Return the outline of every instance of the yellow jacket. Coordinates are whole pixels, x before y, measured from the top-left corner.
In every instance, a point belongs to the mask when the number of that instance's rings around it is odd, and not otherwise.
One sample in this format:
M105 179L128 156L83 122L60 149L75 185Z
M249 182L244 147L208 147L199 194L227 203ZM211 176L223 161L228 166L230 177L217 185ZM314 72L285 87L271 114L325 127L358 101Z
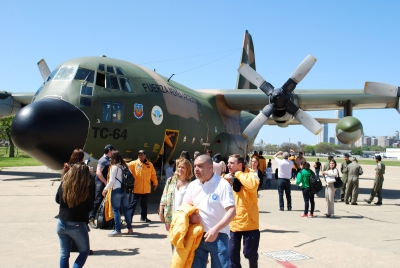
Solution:
M259 167L258 167L261 172L262 170L263 174L267 166L266 161L266 159L264 157L262 158L261 159L259 155Z
M257 192L258 186L260 182L258 177L256 171L254 172L250 169L246 167L244 172L240 171L236 172L235 176L242 184L241 190L238 192L233 191L235 201L236 211L236 215L230 224L230 230L234 232L241 231L246 231L255 230L259 229L259 214Z
M194 258L194 253L200 243L203 236L203 227L201 223L195 224L189 224L189 216L196 212L197 208L193 207L193 205L185 204L178 207L178 208L174 213L169 232L169 237L171 242L176 248L174 252L172 260L170 266L172 268L191 268Z
M146 194L151 193L151 182L149 181L152 181L154 186L158 186L158 182L155 170L153 165L150 161L146 160L148 161L144 164L138 159L127 164L135 179L133 193L138 194Z

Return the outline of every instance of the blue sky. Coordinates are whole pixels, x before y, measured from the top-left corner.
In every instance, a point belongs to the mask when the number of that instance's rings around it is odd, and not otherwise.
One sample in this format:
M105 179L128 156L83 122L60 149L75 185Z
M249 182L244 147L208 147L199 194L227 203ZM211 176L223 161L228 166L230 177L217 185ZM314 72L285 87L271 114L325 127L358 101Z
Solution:
M299 85L298 89L362 89L366 80L400 85L400 42L399 27L400 1L255 1L66 1L39 1L1 1L0 6L1 59L0 72L2 77L0 89L12 92L23 92L36 91L42 80L36 64L41 58L46 59L50 69L69 59L82 56L106 55L143 65L168 77L175 72L174 80L194 89L203 88L231 89L235 87L244 31L248 29L254 40L257 70L263 77L276 86L282 85L306 55L311 54L317 58L317 62L307 76ZM365 134L378 136L391 135L400 128L397 123L400 115L393 109L377 110L356 110L352 113L363 123ZM288 141L315 144L318 138L300 126L291 126L285 129L264 126L256 139L269 143L280 144ZM333 117L334 111L309 113L316 117ZM329 126L329 137L334 135L333 125Z

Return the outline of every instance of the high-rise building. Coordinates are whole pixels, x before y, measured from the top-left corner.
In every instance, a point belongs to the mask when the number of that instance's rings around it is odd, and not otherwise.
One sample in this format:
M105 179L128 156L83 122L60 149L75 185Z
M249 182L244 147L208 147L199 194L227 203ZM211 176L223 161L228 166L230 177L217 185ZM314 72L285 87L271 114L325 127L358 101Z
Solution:
M329 140L330 145L331 144L335 144L335 137L330 137Z
M342 110L335 110L335 118L343 118L344 116L344 111ZM337 139L336 134L335 132L335 144L341 144L341 142ZM334 124L335 131L336 133L336 124Z
M362 147L363 145L363 134L354 144L354 146L358 147Z
M378 145L378 139L377 138L373 136L372 138L371 136L371 146L375 146Z
M388 146L386 144L387 136L378 136L377 139L377 145L380 146L384 147Z
M323 128L319 134L318 135L318 143L325 142L327 143L328 141L328 124L323 124Z
M363 140L364 145L369 146L371 146L371 137L367 136L364 136L364 142Z
M399 131L395 131L394 134L395 140L399 140Z

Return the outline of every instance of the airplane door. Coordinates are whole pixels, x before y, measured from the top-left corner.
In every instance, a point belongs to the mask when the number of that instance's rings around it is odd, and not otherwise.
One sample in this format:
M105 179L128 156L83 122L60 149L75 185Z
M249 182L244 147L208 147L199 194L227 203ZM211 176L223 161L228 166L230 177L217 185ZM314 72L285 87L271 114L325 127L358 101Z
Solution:
M166 129L165 132L164 136L164 140L162 148L161 147L160 152L156 158L154 162L154 166L155 168L160 170L160 173L164 171L163 167L168 163L172 156L174 152L178 142L179 134L179 130Z

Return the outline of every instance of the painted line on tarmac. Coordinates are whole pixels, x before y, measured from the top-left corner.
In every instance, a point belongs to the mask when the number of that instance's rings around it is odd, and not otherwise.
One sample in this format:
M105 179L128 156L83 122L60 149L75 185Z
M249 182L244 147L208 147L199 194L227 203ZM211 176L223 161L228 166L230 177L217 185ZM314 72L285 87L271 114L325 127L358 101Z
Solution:
M283 267L288 268L297 268L296 266L287 261L281 261L277 260L276 262L283 266Z

